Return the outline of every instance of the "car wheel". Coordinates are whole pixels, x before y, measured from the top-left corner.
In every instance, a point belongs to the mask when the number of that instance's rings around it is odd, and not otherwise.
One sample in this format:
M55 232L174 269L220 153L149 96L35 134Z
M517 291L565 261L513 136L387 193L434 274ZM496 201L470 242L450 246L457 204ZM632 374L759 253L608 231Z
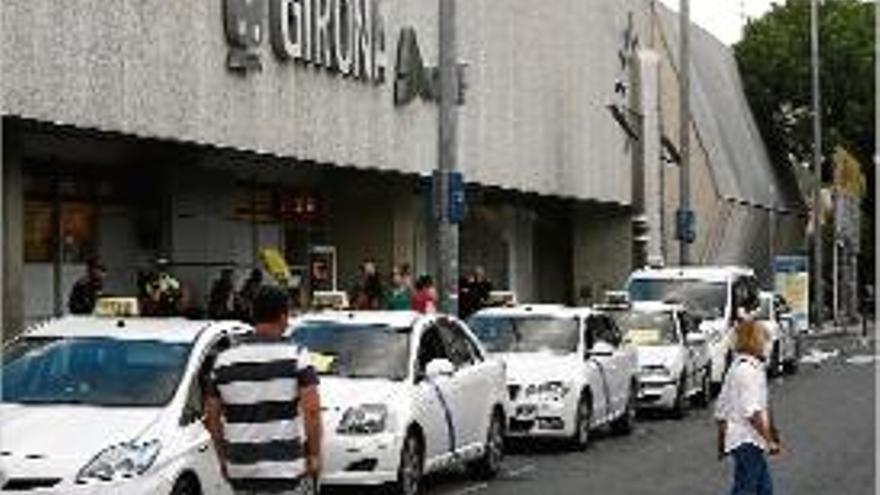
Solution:
M705 370L702 376L700 386L700 390L695 398L694 403L697 407L704 408L708 407L711 400L712 394L711 368L709 365Z
M776 377L780 376L781 372L781 368L780 347L778 342L773 346L773 350L771 351L771 355L768 366L768 375L772 377Z
M572 448L579 451L583 451L588 447L590 440L590 434L592 418L592 403L588 394L582 394L578 402L575 414L574 423L575 431L570 441Z
M637 389L636 384L631 384L627 400L626 408L620 417L612 423L612 431L617 434L624 435L630 434L633 430L634 426L636 413Z
M202 494L200 486L197 479L194 476L186 475L176 481L171 491L171 495L200 495Z
M788 360L783 363L783 371L787 374L791 375L796 374L798 370L798 366L801 355L800 348L801 348L800 337L795 337L792 342L792 344L794 347L794 352L792 357Z
M394 486L394 493L397 495L417 495L421 492L421 488L423 472L423 452L421 440L415 433L411 432L405 438L401 452L400 463L398 469L397 480Z
M480 479L487 480L496 477L500 471L504 456L504 425L503 418L497 413L493 413L491 418L486 440L485 451L482 457L469 466L473 474Z
M677 388L676 396L674 400L672 411L672 416L677 419L681 419L685 417L687 413L685 378L682 376L679 380Z

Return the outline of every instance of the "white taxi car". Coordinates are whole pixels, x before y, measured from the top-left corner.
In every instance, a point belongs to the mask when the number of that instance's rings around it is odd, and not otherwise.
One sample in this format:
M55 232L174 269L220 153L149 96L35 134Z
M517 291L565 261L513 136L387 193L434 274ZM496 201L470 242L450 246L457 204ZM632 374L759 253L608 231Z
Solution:
M757 308L758 283L753 270L747 267L727 266L689 266L687 267L649 268L633 272L629 278L627 289L632 302L650 301L683 304L695 315L701 319L700 328L708 343L712 374L711 378L713 391L719 391L727 366L732 358L731 339L735 320L744 311L751 311Z
M310 353L313 364L320 375L324 431L322 485L391 485L396 494L413 495L420 491L424 474L465 463L479 476L492 477L499 471L503 456L503 442L507 404L504 367L500 362L487 360L482 347L466 325L454 318L440 315L423 315L412 312L328 312L301 316L292 322L292 340Z
M619 432L630 432L634 418L636 391L636 356L634 348L623 343L622 336L615 323L608 315L588 309L546 305L524 305L507 308L491 308L480 311L469 319L469 324L488 350L508 365L508 391L512 403L509 418L508 435L512 437L530 436L568 439L573 447L583 449L588 445L592 429L611 424Z
M707 406L711 395L710 385L712 372L705 336L698 330L698 322L683 306L652 302L633 303L631 310L619 314L618 321L625 332L625 339L637 347L639 367L639 407L671 410L678 417L684 416L689 402L702 406Z
M217 353L228 346L233 335L248 330L241 323L193 321L182 319L118 318L88 316L58 318L31 328L3 348L2 397L0 404L0 471L4 480L1 492L38 494L191 495L232 493L222 476L212 442L201 421L201 384Z
M791 373L796 372L799 358L798 340L793 320L785 317L789 311L786 303L780 296L772 292L762 291L760 295L760 308L754 318L763 325L767 332L768 336L767 348L766 352L768 373L772 376L778 376L786 372Z

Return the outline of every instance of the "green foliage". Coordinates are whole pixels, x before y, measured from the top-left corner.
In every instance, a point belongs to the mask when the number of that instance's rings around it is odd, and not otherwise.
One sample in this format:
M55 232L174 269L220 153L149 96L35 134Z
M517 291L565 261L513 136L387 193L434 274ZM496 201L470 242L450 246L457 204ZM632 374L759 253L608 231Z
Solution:
M810 47L810 0L787 0L782 4L776 4L768 14L748 24L742 40L735 49L747 96L774 165L778 167L800 167L811 162L813 144ZM851 152L861 163L867 177L869 194L864 203L863 251L870 256L869 264L873 273L874 231L874 186L875 122L874 118L875 90L875 3L857 0L825 0L820 9L820 38L822 113L825 139L823 153L826 158L826 180L830 180L827 163L835 147L841 145Z

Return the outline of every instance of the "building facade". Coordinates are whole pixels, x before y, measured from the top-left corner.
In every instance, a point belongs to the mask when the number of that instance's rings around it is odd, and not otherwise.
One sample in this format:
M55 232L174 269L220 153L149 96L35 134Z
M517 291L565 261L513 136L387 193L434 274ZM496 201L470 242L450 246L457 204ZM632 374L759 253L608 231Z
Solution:
M100 255L109 270L106 292L132 295L138 274L164 256L196 300L203 300L221 267L234 267L240 276L258 265L261 250L275 248L289 262L302 288L305 305L309 290L334 284L315 271L316 262L332 255L336 287L347 289L363 259L375 259L383 273L405 262L417 273L433 272L432 170L437 167L437 112L430 75L437 61L437 3L399 0L244 0L115 2L34 0L9 0L2 4L4 327L13 334L27 322L64 312L67 294L90 254ZM676 128L672 96L677 88L673 56L659 41L669 13L647 1L561 0L545 2L469 0L458 3L459 56L465 67L460 117L459 159L466 183L467 211L461 227L461 268L484 267L496 286L516 291L523 301L588 301L621 284L632 267L633 170L669 175L665 198L673 202L675 183L659 153L660 128ZM633 167L633 140L614 120L608 106L629 99L635 90L631 61L648 50L657 56L656 75L645 91L654 95L656 126L645 167ZM696 147L694 175L713 184L713 167L730 168L735 147L718 151ZM728 48L708 38L708 58L695 57L697 66L732 61ZM735 249L723 256L709 250L700 260L750 263L753 255ZM705 188L696 208L717 215L720 188ZM749 136L756 167L770 170L759 138ZM741 93L736 70L721 73L722 83ZM671 233L654 224L655 245L669 245ZM656 224L670 215L661 196L655 196ZM707 221L699 244L716 243ZM751 123L747 108L731 117ZM696 104L712 107L712 93ZM727 136L717 125L706 133ZM702 132L696 112L693 132Z

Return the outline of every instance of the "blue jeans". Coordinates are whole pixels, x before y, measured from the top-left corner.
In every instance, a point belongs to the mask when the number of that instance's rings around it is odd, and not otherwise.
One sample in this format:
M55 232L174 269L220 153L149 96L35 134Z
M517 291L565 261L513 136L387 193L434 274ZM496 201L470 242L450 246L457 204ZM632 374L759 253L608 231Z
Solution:
M731 495L773 495L773 487L768 464L764 451L753 444L743 444L732 451L735 466L734 483Z

